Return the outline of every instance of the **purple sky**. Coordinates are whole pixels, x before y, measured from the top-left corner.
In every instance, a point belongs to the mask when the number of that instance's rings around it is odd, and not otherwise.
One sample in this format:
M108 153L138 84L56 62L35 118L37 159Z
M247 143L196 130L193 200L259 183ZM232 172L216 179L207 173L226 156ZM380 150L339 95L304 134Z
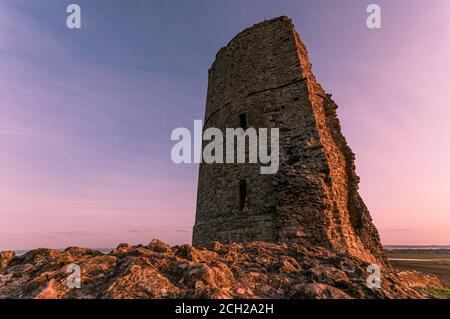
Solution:
M339 113L344 133L357 156L357 172L361 178L361 191L385 244L450 244L450 44L450 2L446 0L345 1L263 1L259 0L219 1L198 0L194 1L112 1L0 0L0 250L67 246L112 247L121 242L146 243L155 237L173 244L189 242L194 221L197 165L172 165L170 132L178 126L192 128L194 119L203 119L208 70L217 51L242 29L267 18L283 15L291 16L308 48L314 71L319 81L340 106ZM74 2L82 7L82 30L68 30L65 25L65 6ZM370 31L366 26L366 5L377 2L382 7L382 29Z

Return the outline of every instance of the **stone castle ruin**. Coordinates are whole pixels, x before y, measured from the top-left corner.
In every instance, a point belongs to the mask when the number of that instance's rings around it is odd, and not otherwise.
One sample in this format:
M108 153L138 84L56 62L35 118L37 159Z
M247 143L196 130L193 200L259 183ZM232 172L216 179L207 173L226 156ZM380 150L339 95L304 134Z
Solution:
M280 170L274 175L260 175L259 164L200 164L196 218L193 235L193 244L199 246L215 241L226 243L255 241L296 243L321 246L353 255L368 261L385 261L377 230L372 223L370 215L358 192L359 179L355 172L354 155L344 139L336 113L337 105L316 81L311 69L306 48L300 39L291 20L284 16L257 24L241 32L225 47L219 51L209 73L209 79L204 128L215 127L224 131L228 128L280 128Z

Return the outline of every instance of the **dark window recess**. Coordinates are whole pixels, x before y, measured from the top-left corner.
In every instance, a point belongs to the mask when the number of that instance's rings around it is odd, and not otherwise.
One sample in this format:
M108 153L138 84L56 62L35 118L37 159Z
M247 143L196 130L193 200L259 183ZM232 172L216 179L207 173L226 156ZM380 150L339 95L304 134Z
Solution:
M239 115L240 127L244 129L248 128L247 127L247 114L245 113Z
M248 201L247 184L245 180L241 180L239 185L240 203L240 211L245 212L249 211L248 206Z

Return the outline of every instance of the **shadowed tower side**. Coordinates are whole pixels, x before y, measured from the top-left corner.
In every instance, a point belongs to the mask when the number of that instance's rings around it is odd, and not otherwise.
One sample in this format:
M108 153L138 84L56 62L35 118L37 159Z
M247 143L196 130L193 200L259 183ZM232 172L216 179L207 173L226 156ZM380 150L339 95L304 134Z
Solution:
M229 242L267 241L272 242L295 242L332 248L358 257L368 261L386 262L377 231L372 222L368 211L357 191L359 179L355 173L354 155L343 137L336 113L337 105L315 80L306 50L289 18L280 17L257 24L239 34L224 48L219 51L209 73L209 79L204 128L215 127L225 132L226 128L248 127L261 128L280 128L280 167L278 173L271 175L260 175L260 164L200 164L196 218L193 235L193 245L202 246L212 241Z

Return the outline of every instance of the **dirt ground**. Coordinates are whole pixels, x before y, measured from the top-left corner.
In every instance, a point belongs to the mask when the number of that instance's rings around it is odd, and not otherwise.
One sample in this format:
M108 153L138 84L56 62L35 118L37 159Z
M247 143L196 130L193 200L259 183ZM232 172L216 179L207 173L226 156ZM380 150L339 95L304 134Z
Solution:
M387 250L387 255L390 260L391 265L396 269L401 270L414 270L435 275L439 277L444 285L448 288L450 288L450 250L406 250ZM402 260L395 260L397 259L404 259Z

